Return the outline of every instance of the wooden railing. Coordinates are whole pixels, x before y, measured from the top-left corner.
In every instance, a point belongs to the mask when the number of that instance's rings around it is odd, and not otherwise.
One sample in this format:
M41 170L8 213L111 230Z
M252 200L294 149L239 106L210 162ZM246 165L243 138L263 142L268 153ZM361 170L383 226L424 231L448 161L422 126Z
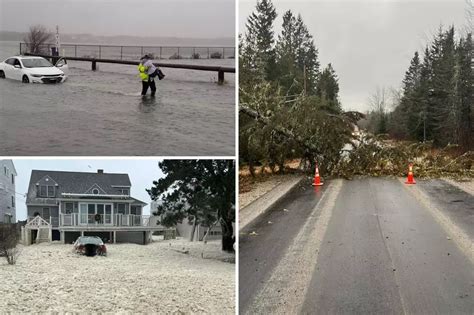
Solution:
M59 221L59 226L123 226L127 227L134 226L150 226L150 215L117 214L85 214L73 213L71 214L60 214Z

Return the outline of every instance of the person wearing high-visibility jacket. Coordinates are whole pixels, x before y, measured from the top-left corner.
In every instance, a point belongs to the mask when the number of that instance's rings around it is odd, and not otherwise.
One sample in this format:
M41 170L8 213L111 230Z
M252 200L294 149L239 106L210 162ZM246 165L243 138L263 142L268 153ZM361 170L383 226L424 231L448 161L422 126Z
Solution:
M147 92L149 86L151 89L151 96L155 96L156 91L156 87L153 74L156 73L157 69L154 65L149 55L146 55L141 58L141 62L138 66L139 75L142 81L142 91L141 95L144 96Z

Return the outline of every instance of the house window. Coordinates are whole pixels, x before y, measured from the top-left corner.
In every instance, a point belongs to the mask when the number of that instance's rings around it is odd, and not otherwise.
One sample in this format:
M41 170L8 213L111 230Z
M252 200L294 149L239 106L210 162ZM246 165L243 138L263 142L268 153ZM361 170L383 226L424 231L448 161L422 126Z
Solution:
M40 187L39 192L39 196L42 197L47 197L47 186L40 186L39 189Z
M130 214L135 215L141 215L141 207L139 206L134 206L132 205L130 210Z
M126 206L126 204L117 204L117 213L121 214L125 214Z
M48 197L54 197L55 195L55 187L53 186L46 186L48 187L47 189L47 193Z
M4 175L7 176L8 176L8 169L5 165L4 167Z
M49 207L45 207L44 209L43 207L43 216L41 216L49 222L50 216L50 209Z
M70 214L73 213L74 205L73 203L65 203L65 212L66 214Z
M98 195L99 194L99 190L96 188L95 187L92 191L92 192L94 195Z
M14 174L11 174L11 178L12 184L15 184L15 181Z
M13 223L11 222L12 220L12 215L9 214L5 214L4 217L4 222L7 223Z
M123 195L129 195L129 189L119 189L120 193Z
M55 195L55 186L43 185L41 185L39 191L39 196L42 197L54 197Z
M11 196L11 200L12 208L15 208L15 197L13 196Z

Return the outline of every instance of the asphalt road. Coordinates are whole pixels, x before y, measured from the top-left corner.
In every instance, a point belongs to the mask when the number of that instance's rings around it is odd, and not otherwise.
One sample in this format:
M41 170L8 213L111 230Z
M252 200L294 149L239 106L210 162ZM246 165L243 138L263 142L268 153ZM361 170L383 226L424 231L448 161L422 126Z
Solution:
M440 180L420 181L414 186L405 186L400 180L367 178L349 181L339 180L329 182L318 191L314 190L308 182L295 193L289 196L258 221L241 232L239 259L239 306L241 314L290 314L294 313L311 314L474 314L474 197Z

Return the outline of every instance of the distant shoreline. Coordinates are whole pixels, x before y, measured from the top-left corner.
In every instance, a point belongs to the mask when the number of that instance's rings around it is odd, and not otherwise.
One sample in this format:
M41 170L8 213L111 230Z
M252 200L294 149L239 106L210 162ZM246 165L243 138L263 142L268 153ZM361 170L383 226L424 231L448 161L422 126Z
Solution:
M224 46L229 47L235 47L235 38L230 37L212 38L198 38L158 37L147 37L123 35L98 36L90 34L61 34L61 42L65 44L67 43L72 44L107 45L130 46L193 46L220 47ZM27 33L25 32L20 32L0 31L0 41L11 41L22 42Z

